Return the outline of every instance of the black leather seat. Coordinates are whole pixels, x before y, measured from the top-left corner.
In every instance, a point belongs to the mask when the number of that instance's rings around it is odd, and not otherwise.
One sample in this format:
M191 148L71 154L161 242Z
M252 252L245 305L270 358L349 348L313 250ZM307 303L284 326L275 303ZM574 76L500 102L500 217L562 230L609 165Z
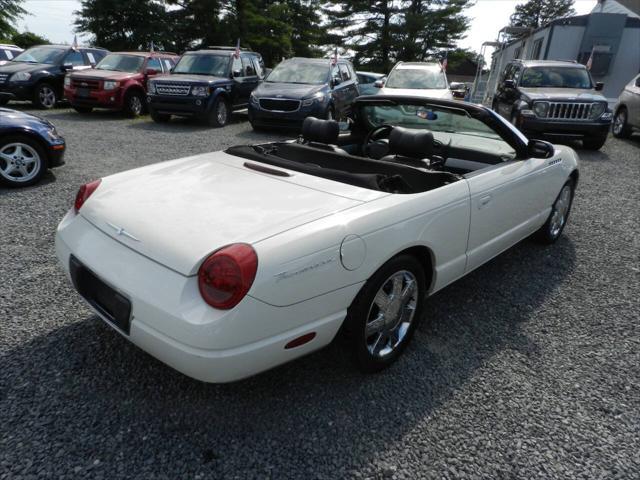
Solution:
M410 129L402 127L394 127L389 136L389 149L392 153L381 158L382 161L395 162L418 168L428 168L430 159L434 149L434 138L431 131L422 129Z
M347 154L345 150L341 149L336 145L339 137L339 125L337 121L320 119L313 117L307 117L303 122L301 135L303 139L303 143L312 147L331 151L333 152Z

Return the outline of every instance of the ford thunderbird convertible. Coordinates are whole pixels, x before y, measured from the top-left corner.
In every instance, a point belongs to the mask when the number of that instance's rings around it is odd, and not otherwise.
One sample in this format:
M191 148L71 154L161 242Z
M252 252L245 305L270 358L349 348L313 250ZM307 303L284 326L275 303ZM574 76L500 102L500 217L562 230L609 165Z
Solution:
M572 149L538 140L527 140L517 129L486 107L440 99L377 95L360 97L354 104L354 120L347 123L306 118L299 140L243 146L152 165L93 181L79 188L74 205L61 222L56 234L56 253L76 290L105 322L134 344L184 374L206 382L229 382L247 377L312 352L343 335L357 365L365 372L381 371L399 357L411 339L428 297L530 235L550 245L559 238L567 222L578 178L578 157Z

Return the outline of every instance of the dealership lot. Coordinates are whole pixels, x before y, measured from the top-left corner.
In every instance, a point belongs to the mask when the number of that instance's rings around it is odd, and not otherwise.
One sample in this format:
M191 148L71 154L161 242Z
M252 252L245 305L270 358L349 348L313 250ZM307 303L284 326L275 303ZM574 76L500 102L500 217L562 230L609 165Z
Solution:
M41 184L23 190L0 190L0 479L36 476L59 478L112 478L127 476L154 478L633 478L640 469L640 377L639 274L640 136L625 142L611 138L600 152L581 151L581 177L570 223L559 243L548 248L526 241L429 299L426 318L402 361L377 376L361 376L335 346L240 383L209 386L184 377L129 344L90 312L63 276L54 255L54 227L71 205L78 186L86 181L131 168L242 144L285 138L287 134L254 134L242 113L236 115L229 126L217 131L187 120L157 125L148 119L124 120L117 113L99 112L87 117L65 109L44 113L68 140L67 166L48 173Z

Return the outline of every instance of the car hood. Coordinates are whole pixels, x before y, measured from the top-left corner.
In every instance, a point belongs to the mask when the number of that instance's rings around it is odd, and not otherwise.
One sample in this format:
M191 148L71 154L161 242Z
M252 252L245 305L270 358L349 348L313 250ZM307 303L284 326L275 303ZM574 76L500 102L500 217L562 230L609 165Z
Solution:
M554 88L520 88L520 91L531 100L560 100L583 101L593 102L594 101L606 101L606 98L601 94L591 89Z
M176 74L172 74L168 75L164 75L153 77L154 81L160 81L165 83L172 82L180 83L181 82L204 83L210 83L230 81L231 80L223 77L204 75Z
M291 177L274 176L244 167L246 160L223 152L216 152L153 165L104 178L99 187L82 208L80 214L103 232L132 249L184 275L194 275L203 259L217 249L235 242L255 243L301 225L361 204L368 199L377 198L386 194L294 172Z
M44 69L50 69L56 66L49 64L34 63L20 62L15 62L11 61L4 65L0 66L0 73L15 73L24 71L29 72L33 72L38 71Z
M45 119L34 115L23 112L5 108L0 108L0 127L7 125L16 125L26 127L33 126L46 126L51 128L55 128L52 123Z
M276 83L262 82L254 91L254 95L258 97L270 97L300 99L307 98L324 89L326 85L315 85L286 83Z
M79 78L92 79L109 80L120 81L129 79L142 74L137 72L132 73L128 72L122 72L103 70L92 69L88 69L81 72L72 73L71 76L72 78L81 79Z
M453 97L450 89L411 89L389 88L384 87L379 89L377 93L381 95L398 96L408 96L429 98L448 99L452 99Z

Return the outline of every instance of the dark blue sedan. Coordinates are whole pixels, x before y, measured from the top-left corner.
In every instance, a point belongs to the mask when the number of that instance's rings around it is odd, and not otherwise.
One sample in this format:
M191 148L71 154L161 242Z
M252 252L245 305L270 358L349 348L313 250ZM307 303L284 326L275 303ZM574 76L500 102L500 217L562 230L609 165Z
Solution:
M63 137L59 135L53 124L43 118L10 109L0 108L0 184L11 187L19 187L32 185L39 181L48 168L56 167L64 164L65 141Z

